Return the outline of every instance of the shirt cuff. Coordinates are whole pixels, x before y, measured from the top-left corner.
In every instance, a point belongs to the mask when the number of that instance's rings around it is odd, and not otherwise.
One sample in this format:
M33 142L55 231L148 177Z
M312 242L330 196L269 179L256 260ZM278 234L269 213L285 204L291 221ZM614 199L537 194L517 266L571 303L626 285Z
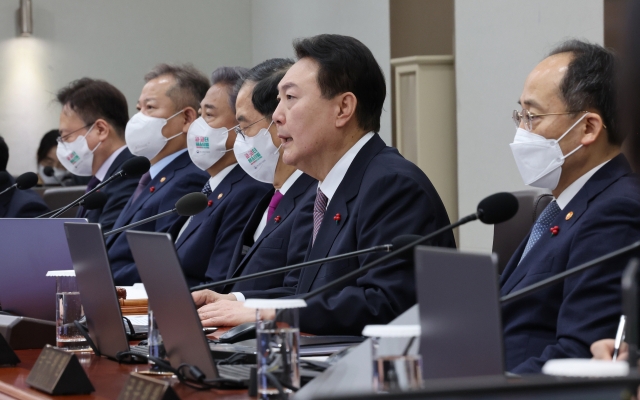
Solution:
M242 293L238 292L231 292L231 294L232 294L236 297L237 301L242 302L246 301L245 300L245 296Z

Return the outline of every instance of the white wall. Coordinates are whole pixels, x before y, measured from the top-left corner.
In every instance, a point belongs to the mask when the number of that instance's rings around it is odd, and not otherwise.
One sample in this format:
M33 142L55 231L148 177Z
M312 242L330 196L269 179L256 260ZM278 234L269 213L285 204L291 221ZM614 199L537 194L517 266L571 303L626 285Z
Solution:
M253 32L252 45L252 57L255 64L274 57L293 57L292 41L296 38L311 36L324 33L333 33L353 36L369 47L383 70L387 84L387 94L382 115L380 135L387 144L391 145L390 55L389 0L384 0L259 0L253 0L252 7Z
M36 151L42 134L58 125L59 106L53 102L55 92L73 80L85 76L107 80L123 91L129 103L130 114L135 113L135 104L144 82L143 75L156 64L161 62L178 63L191 62L208 76L217 67L223 65L251 66L251 0L111 0L107 1L87 0L33 0L34 35L30 38L17 38L15 16L20 1L0 1L0 133L7 141L11 151L9 169L14 174L35 170Z
M509 147L516 130L511 118L512 111L518 107L517 102L527 75L555 45L567 38L579 38L603 44L603 0L455 0L455 61L456 67L459 212L462 216L474 212L479 200L492 193L500 191L512 191L525 189L515 164ZM493 228L476 222L462 227L460 231L460 244L462 249L476 251L491 251Z

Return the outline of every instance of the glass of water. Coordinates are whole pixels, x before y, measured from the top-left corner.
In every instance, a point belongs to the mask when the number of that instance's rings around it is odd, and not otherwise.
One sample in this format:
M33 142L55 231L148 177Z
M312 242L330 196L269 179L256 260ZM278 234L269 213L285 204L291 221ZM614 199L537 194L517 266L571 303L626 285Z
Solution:
M299 309L306 306L305 301L300 299L250 299L245 302L245 307L256 309L257 361L258 399L282 398L282 391L287 396L300 387L299 356L300 335L299 324Z
M56 276L56 346L62 349L72 351L81 351L90 349L87 341L75 324L75 321L82 319L84 315L79 292L76 282L75 276Z

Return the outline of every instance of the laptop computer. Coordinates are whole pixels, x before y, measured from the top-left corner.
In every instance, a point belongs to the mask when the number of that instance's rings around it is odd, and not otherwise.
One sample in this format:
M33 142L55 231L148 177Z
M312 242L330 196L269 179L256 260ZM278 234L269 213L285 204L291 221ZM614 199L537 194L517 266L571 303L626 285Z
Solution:
M496 375L504 375L504 356L497 262L495 255L469 253L448 249L420 246L415 250L415 262L417 293L422 333L419 352L422 356L424 379L453 378Z
M51 321L55 321L55 297L56 285L55 278L45 276L48 270L72 270L72 263L64 231L64 222L84 223L87 219L0 219L0 254L2 258L0 262L0 303L2 311L21 316Z
M135 348L130 348L108 258L105 243L100 225L92 223L81 224L77 223L65 223L64 228L73 265L90 336L100 353L115 360L118 353L135 350ZM148 332L148 325L133 325L135 333Z

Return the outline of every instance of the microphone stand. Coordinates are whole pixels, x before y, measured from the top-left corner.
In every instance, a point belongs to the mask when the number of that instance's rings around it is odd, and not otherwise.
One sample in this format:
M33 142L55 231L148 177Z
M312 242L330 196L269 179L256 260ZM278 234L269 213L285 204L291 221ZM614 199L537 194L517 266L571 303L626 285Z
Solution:
M105 233L102 235L105 237L125 231L153 221L159 219L163 217L171 214L177 211L177 207L172 209L136 222L129 225L124 226Z
M53 214L61 210L63 207L56 209L36 217L34 218L44 218L48 217ZM74 207L80 205L78 204L76 205L74 205Z
M14 184L10 186L1 192L0 191L0 196L13 189L17 188L17 184Z
M70 209L78 204L87 197L93 193L97 191L113 180L122 176L124 172L121 170L100 183L94 188L77 199L68 205L62 208L50 217L48 218L55 218L59 216L66 211Z
M192 287L189 291L195 291L229 284L252 279L286 272L299 269L318 264L336 261L361 255L380 251L388 252L392 250L392 245L389 244L385 245L381 245L370 248L334 256L287 266L238 277Z

